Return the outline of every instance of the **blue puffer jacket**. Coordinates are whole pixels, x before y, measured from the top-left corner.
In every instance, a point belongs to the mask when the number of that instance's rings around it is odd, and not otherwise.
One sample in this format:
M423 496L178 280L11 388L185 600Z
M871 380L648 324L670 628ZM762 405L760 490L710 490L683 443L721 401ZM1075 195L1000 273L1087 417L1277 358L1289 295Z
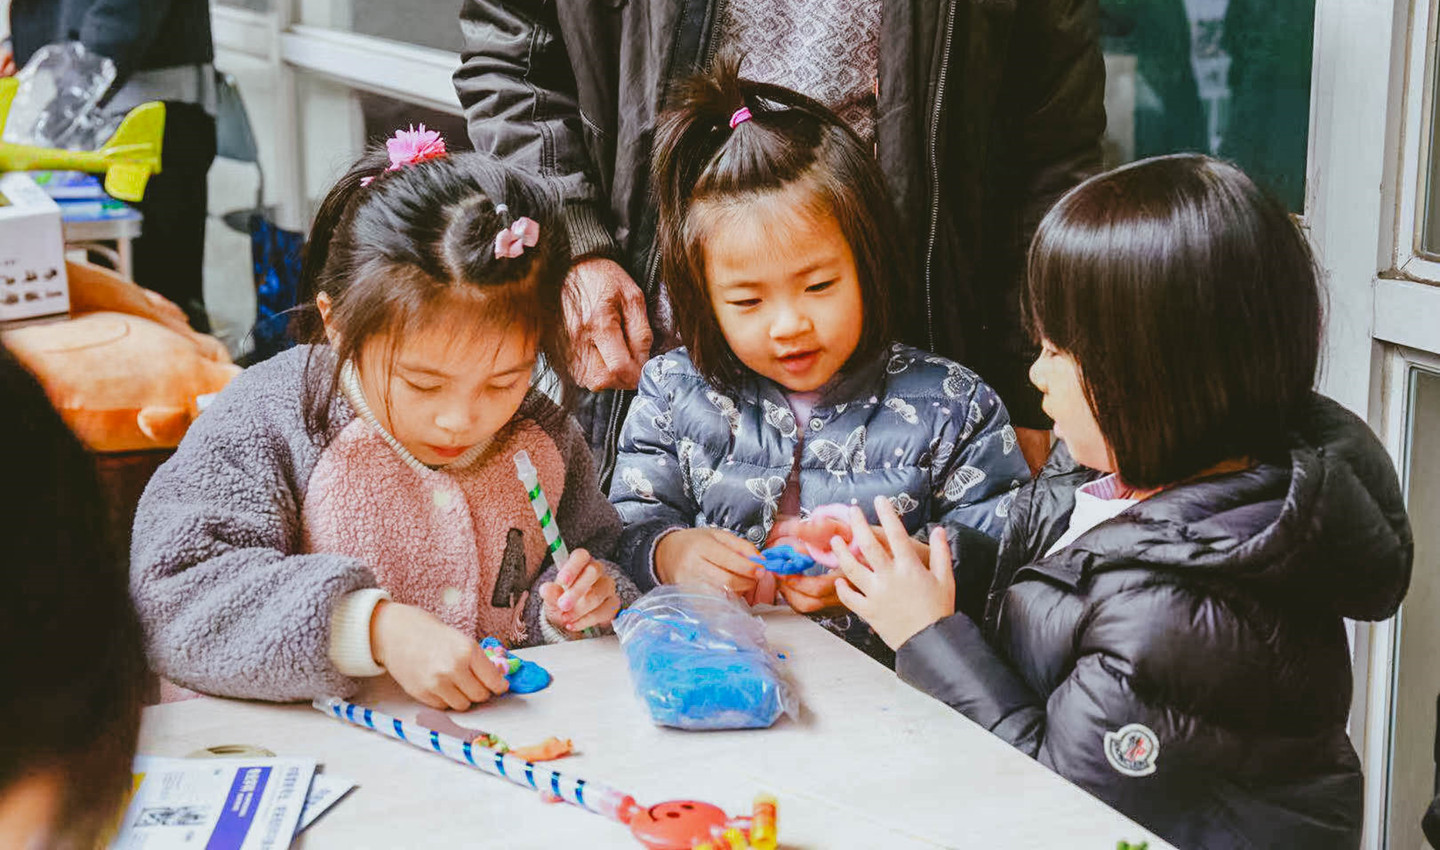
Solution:
M924 540L935 523L945 524L960 565L986 562L962 551L974 547L993 549L1018 486L1030 478L1006 409L997 394L971 371L951 361L896 343L881 357L841 373L822 390L805 434L799 474L801 514L830 503L857 504L875 522L873 499L880 494L890 498L911 533ZM714 388L699 374L684 348L653 358L644 369L640 387L623 428L610 496L626 526L617 550L617 560L644 590L654 586L653 550L660 536L673 529L706 526L725 528L761 546L776 521L780 497L795 461L798 428L783 389L768 380L753 376L734 398ZM884 661L892 657L864 624L846 615L821 622ZM980 606L991 575L967 575L957 565L957 591L963 609Z

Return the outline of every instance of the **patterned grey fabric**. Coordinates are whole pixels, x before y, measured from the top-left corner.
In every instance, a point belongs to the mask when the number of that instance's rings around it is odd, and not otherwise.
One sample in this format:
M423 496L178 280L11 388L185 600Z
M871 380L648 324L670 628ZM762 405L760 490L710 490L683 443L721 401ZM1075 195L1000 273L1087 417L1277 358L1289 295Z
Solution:
M882 4L873 0L727 0L718 22L720 47L740 50L744 57L741 73L750 79L784 86L812 97L836 112L867 144L875 141L876 97Z
M1004 405L996 393L968 368L898 343L881 358L836 377L822 392L812 414L799 469L801 517L825 503L857 504L875 522L873 498L887 496L912 534L925 537L936 522L947 525L959 572L977 559L959 555L977 531L998 539L1016 488L1030 478ZM799 429L781 388L757 376L734 398L712 387L699 375L684 348L652 359L644 369L639 391L624 426L610 497L626 525L615 558L643 590L654 585L651 559L657 538L670 529L707 526L726 528L761 546L777 518L780 495L793 466ZM879 650L866 625L848 622L828 624L862 648ZM957 574L962 584L988 585L988 573L971 581Z

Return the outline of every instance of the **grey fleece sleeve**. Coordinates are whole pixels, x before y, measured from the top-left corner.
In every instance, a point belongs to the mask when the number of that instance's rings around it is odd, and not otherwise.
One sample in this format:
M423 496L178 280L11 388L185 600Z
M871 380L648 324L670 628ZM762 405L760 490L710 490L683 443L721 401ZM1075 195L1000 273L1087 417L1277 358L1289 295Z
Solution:
M565 462L566 476L563 499L554 507L557 528L569 549L585 549L614 581L623 608L639 597L639 590L621 568L611 561L621 530L620 516L599 488L592 452L576 422L538 394L532 394L520 414L533 416L554 440ZM543 643L541 623L543 604L539 591L540 585L555 580L560 565L552 563L534 581L526 604L525 621L531 643Z
M176 454L154 474L138 506L132 542L132 594L145 627L148 654L155 671L183 686L215 695L278 701L302 700L326 693L351 693L356 683L336 671L327 655L331 614L338 600L351 591L376 585L370 569L348 556L298 553L301 537L299 476L307 475L319 451L304 434L300 418L298 376L284 370L304 358L283 356L284 362L254 368L238 377L194 424Z

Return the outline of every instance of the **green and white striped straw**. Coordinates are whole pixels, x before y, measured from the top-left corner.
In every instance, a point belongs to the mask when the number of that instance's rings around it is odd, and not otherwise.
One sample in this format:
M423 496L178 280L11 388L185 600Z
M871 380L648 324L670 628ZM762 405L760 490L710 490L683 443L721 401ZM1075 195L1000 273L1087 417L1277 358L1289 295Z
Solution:
M557 569L565 564L569 558L569 551L561 536L553 513L538 478L538 473L526 451L521 449L513 456L519 479L526 490L530 503L540 525L549 552ZM593 628L588 628L583 631L584 636L593 637L598 636L598 631Z

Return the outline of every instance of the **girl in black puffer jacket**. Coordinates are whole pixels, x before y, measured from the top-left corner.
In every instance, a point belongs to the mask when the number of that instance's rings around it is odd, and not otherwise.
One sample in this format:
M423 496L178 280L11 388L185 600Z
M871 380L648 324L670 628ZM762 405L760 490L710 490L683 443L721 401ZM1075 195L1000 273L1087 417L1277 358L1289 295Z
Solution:
M1373 621L1393 615L1409 583L1412 538L1391 461L1364 422L1312 390L1322 325L1316 270L1305 239L1283 209L1233 166L1196 155L1145 160L1083 183L1060 200L1040 226L1030 253L1028 313L1043 350L1031 371L1062 441L1037 480L1023 488L1012 507L988 599L956 600L947 547L931 545L929 559L892 532L887 552L859 521L854 530L870 570L842 552L841 598L895 648L898 674L1182 848L1356 848L1361 833L1363 777L1346 732L1352 679L1343 617ZM894 518L878 506L888 533Z

